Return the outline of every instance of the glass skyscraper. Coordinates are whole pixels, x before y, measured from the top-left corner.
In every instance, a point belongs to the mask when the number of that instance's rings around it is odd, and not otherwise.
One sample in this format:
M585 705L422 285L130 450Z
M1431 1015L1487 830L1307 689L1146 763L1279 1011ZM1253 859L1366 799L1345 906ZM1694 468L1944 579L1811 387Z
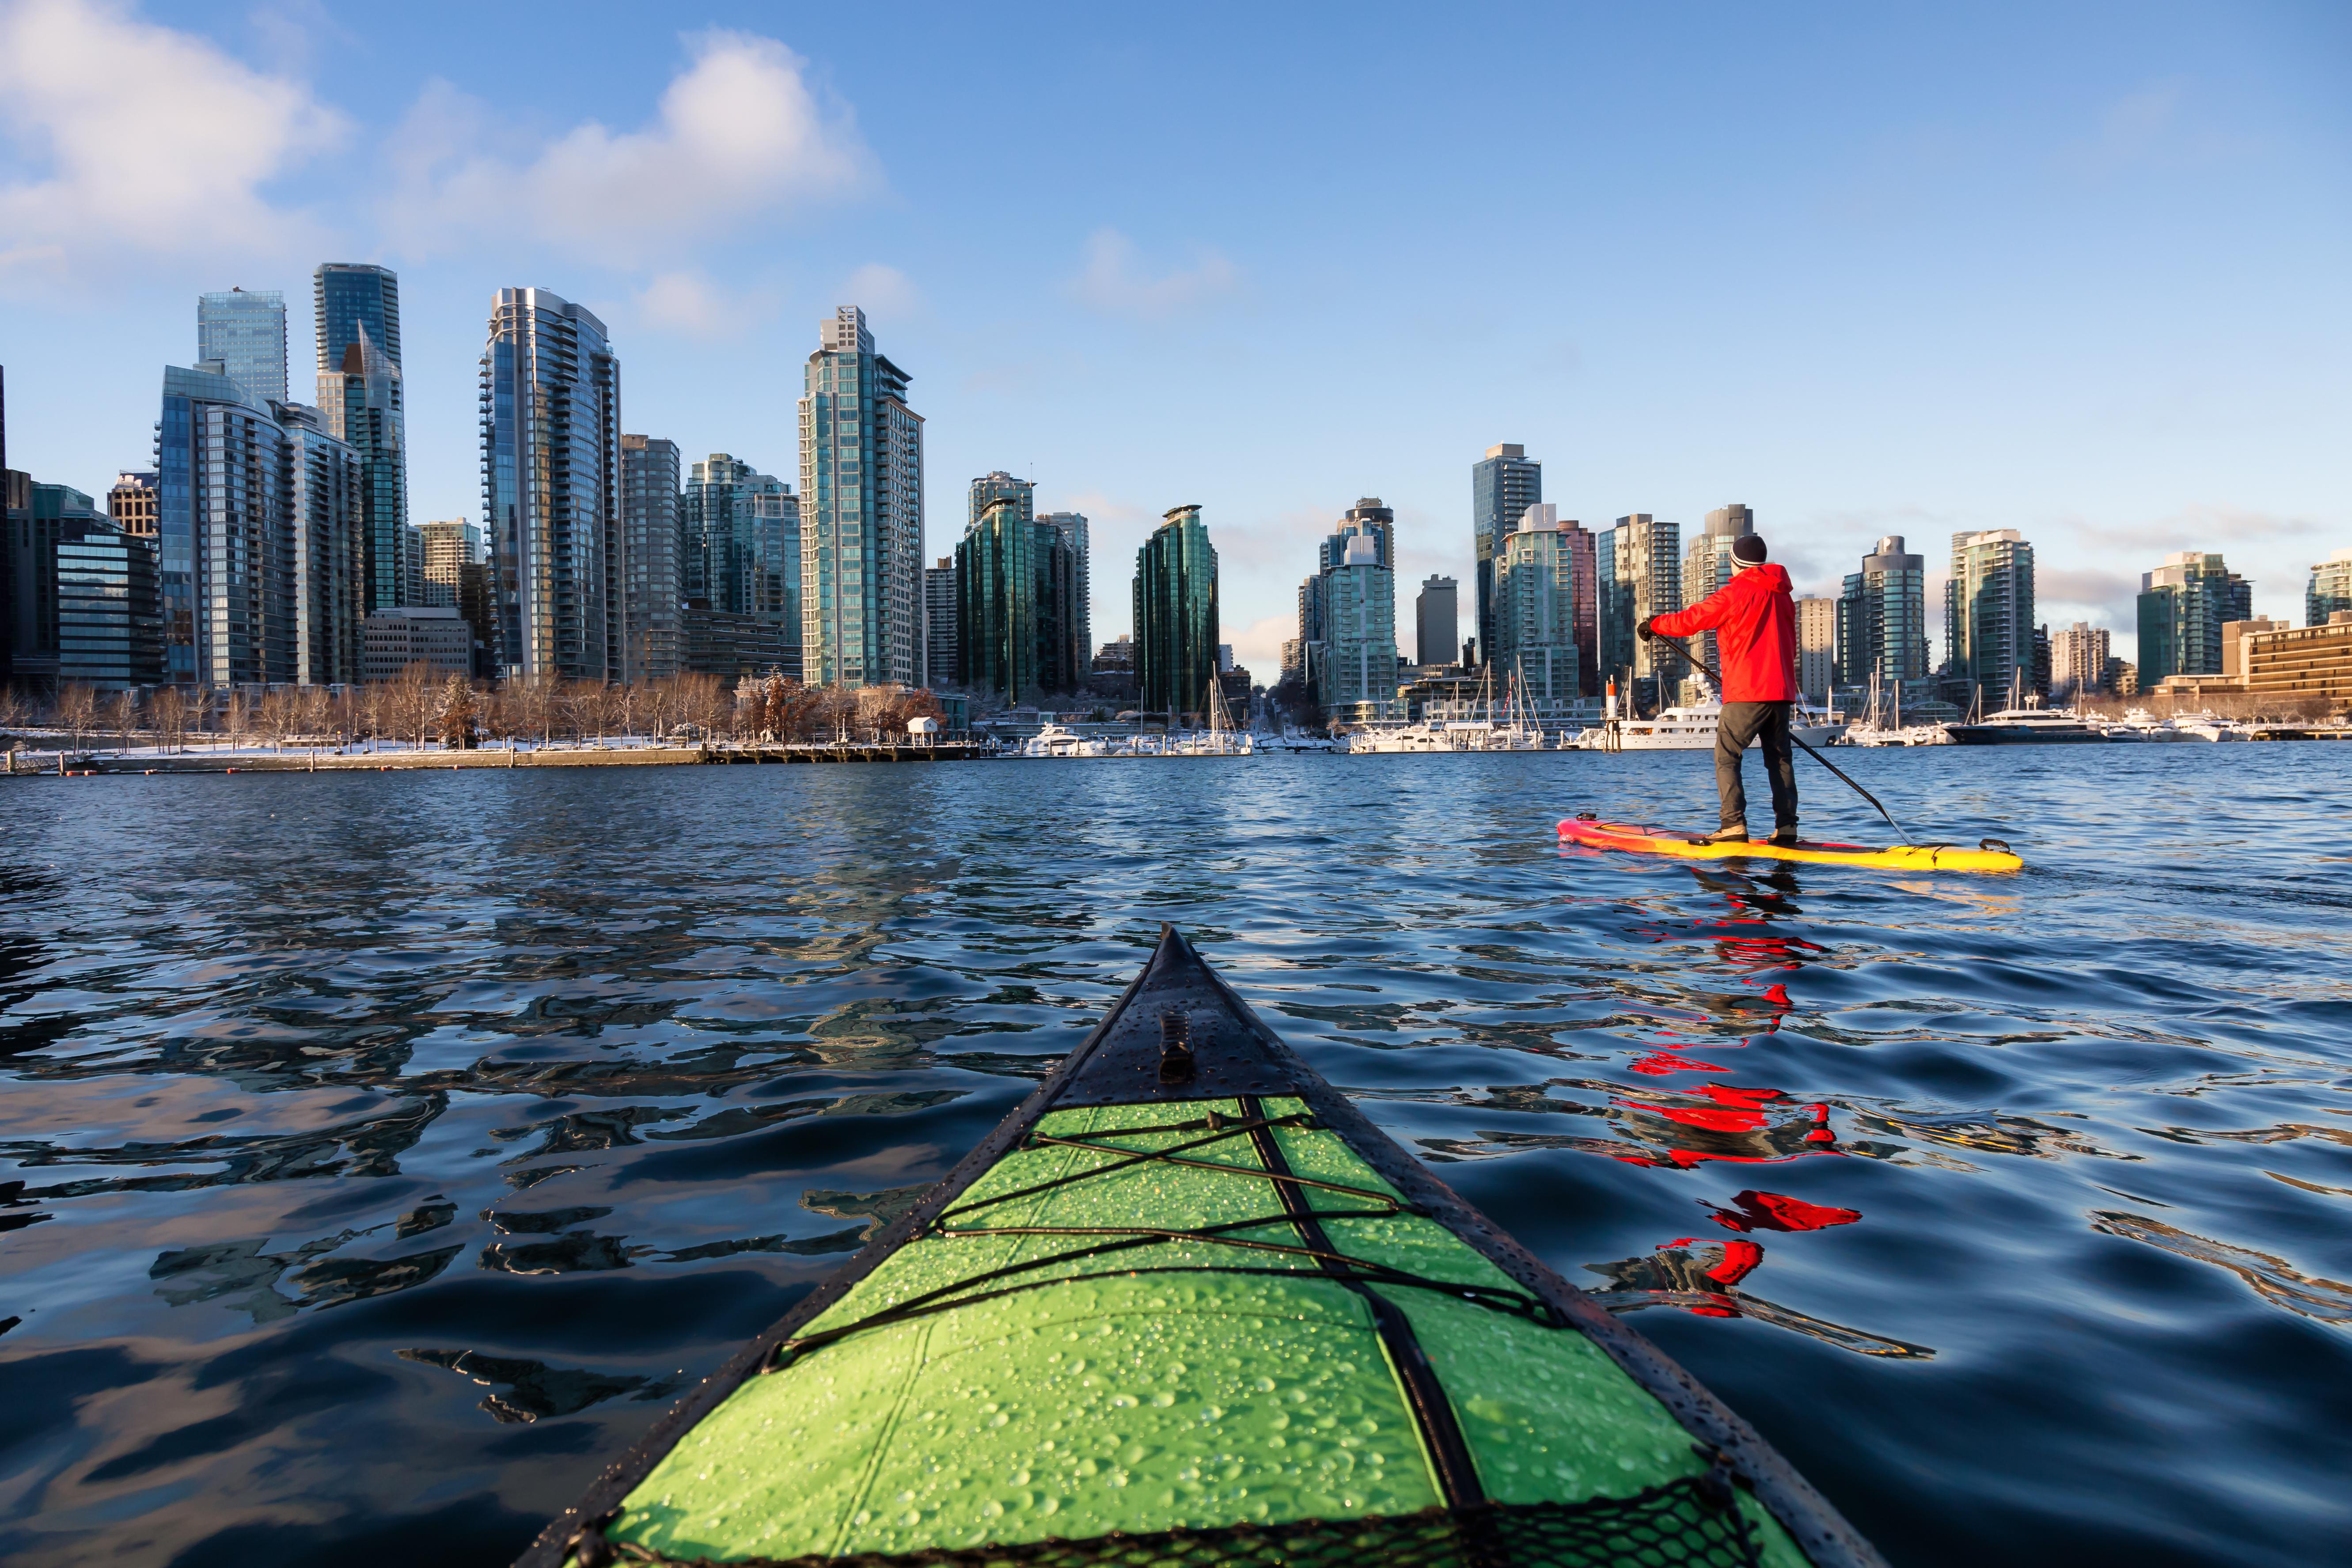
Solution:
M619 416L620 368L603 323L592 312L543 289L501 289L496 296L479 374L483 499L499 649L493 663L503 676L630 680L625 600L626 572Z
M1522 681L1526 697L1545 713L1574 702L1581 693L1581 660L1577 638L1580 552L1571 535L1584 532L1572 522L1564 530L1551 504L1531 505L1496 558L1495 590L1496 649L1493 662Z
M625 545L628 578L625 594L628 633L633 650L630 664L635 679L650 681L672 678L680 671L684 656L682 606L686 595L686 538L682 520L679 448L668 439L625 434L622 437ZM798 562L792 563L796 581Z
M249 291L240 289L199 294L197 360L217 363L222 373L248 396L261 403L287 400L289 393L286 309L282 292L276 290Z
M799 502L788 484L722 452L692 465L678 511L686 545L687 595L721 614L750 616L785 628L785 645L797 649L801 634L800 588L802 562Z
M391 269L371 264L324 263L314 270L314 327L319 371L324 374L341 369L347 350L364 334L396 368L403 363L397 277Z
M1868 687L1874 676L1886 687L1926 677L1929 668L1924 590L1924 556L1906 552L1904 536L1885 536L1862 562L1860 572L1844 575L1836 610L1836 685L1854 689Z
M1397 687L1393 514L1377 497L1362 498L1342 516L1337 531L1318 544L1318 574L1301 585L1301 638L1304 676L1322 707L1393 701Z
M1055 528L1071 556L1071 587L1067 615L1067 639L1073 650L1069 688L1076 690L1091 671L1092 657L1090 551L1089 521L1085 514L1073 511L1040 513L1038 522Z
M2143 575L2142 591L2137 597L2138 676L2144 689L2172 675L2211 675L2222 672L2222 625L2252 618L2251 584L2227 569L2220 553L2184 552L2172 553L2162 566Z
M2306 585L2305 626L2309 627L2327 626L2334 613L2352 612L2352 548L2335 551L2328 561L2313 564Z
M1682 576L1678 564L1680 525L1644 514L1629 514L1597 537L1595 550L1597 640L1603 680L1625 675L1633 685L1624 694L1629 700L1644 693L1651 703L1660 703L1685 677L1687 663L1671 643L1638 639L1635 627L1647 616L1682 609Z
M977 511L956 550L958 658L955 679L967 687L1001 693L1016 701L1043 688L1038 595L1042 576L1038 555L1041 531L1031 512L1030 486L1000 473L972 482L971 503Z
M1494 640L1493 599L1495 560L1528 508L1541 501L1541 462L1527 458L1522 445L1500 444L1488 448L1484 458L1473 468L1473 516L1477 626L1475 655L1480 662L1491 662Z
M1198 504L1169 510L1162 523L1139 550L1131 592L1138 676L1143 710L1176 716L1207 714L1210 691L1216 679L1219 635L1217 557L1202 522Z
M1946 586L1947 672L1962 686L1962 700L1991 710L2034 690L2036 662L2034 635L2034 561L2032 548L2015 529L1958 533L1953 537L1950 575Z
M878 353L861 309L845 306L823 324L821 346L807 360L799 410L802 468L802 640L804 679L811 685L924 684L922 421L907 404L908 375Z

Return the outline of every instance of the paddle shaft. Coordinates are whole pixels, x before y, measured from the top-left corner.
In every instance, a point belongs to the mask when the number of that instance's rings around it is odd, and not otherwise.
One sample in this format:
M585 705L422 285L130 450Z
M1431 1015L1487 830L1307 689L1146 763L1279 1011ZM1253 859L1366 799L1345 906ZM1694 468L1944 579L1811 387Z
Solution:
M1868 801L1899 835L1906 832L1878 799L1801 738L1795 735L1792 723L1790 739L1802 750ZM1673 644L1704 670L1716 683L1719 693L1727 689L1724 679L1719 670L1682 639L1653 629L1653 637Z

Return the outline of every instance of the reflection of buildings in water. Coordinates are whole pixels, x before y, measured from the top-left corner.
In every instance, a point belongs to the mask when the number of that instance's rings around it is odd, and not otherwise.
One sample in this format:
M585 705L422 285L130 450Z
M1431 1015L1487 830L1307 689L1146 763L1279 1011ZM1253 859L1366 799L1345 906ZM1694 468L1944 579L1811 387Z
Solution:
M2084 1134L2024 1117L1992 1114L1906 1115L1886 1112L1855 1112L1856 1125L1926 1143L1997 1153L2053 1159L2071 1154L2138 1161L2142 1156L2106 1150Z
M1893 1359L1932 1359L1936 1350L1818 1319L1736 1289L1763 1261L1764 1248L1753 1242L1738 1239L1690 1250L1693 1238L1683 1238L1652 1254L1609 1263L1585 1265L1586 1269L1607 1278L1612 1283L1591 1293L1608 1310L1622 1313L1652 1307L1677 1308L1700 1316L1746 1317L1792 1331L1857 1353Z
M2092 1228L2105 1234L2145 1243L2195 1261L2210 1264L2236 1275L2263 1299L2299 1316L2338 1324L2352 1324L2352 1284L2304 1273L2276 1256L2207 1238L2143 1216L2116 1211L2095 1211Z

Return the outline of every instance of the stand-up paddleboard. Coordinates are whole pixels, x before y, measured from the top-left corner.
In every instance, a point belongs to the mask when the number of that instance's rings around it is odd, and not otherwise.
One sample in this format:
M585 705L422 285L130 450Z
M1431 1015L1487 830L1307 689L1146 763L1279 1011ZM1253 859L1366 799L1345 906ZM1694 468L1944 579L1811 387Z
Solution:
M1442 1185L1287 1048L1171 928L1148 967L1089 1037L919 1205L659 1421L521 1560L527 1565L721 1563L1192 1567L1208 1564L1558 1568L1622 1564L1881 1565L1880 1557L1758 1436L1687 1374Z
M1559 822L1560 840L1594 847L1696 859L1756 858L1918 870L2003 872L2021 870L2024 862L2001 840L1987 838L1974 849L1948 844L1901 845L1881 847L1804 841L1784 847L1761 839L1717 843L1701 842L1702 836L1599 820L1586 815Z

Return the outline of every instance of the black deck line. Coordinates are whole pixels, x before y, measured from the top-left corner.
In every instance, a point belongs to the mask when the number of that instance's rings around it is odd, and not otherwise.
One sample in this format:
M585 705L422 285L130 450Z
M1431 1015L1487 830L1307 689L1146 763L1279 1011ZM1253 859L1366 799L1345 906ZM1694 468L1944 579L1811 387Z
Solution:
M684 1435L764 1365L776 1346L827 1309L938 1216L1066 1096L1070 1106L1234 1099L1245 1094L1297 1097L1418 1209L1450 1230L1571 1322L1670 1411L1696 1442L1717 1452L1819 1568L1886 1568L1884 1558L1776 1450L1686 1371L1489 1221L1379 1129L1288 1047L1169 923L1151 958L1093 1032L918 1205L672 1406L517 1559L516 1568L559 1568L582 1529L605 1521ZM1190 998L1212 999L1243 1033L1239 1041L1193 1017L1201 1072L1194 1081L1165 1086L1140 1068L1143 1053L1157 1067L1160 1016ZM1237 1058L1229 1071L1216 1064L1221 1052Z

